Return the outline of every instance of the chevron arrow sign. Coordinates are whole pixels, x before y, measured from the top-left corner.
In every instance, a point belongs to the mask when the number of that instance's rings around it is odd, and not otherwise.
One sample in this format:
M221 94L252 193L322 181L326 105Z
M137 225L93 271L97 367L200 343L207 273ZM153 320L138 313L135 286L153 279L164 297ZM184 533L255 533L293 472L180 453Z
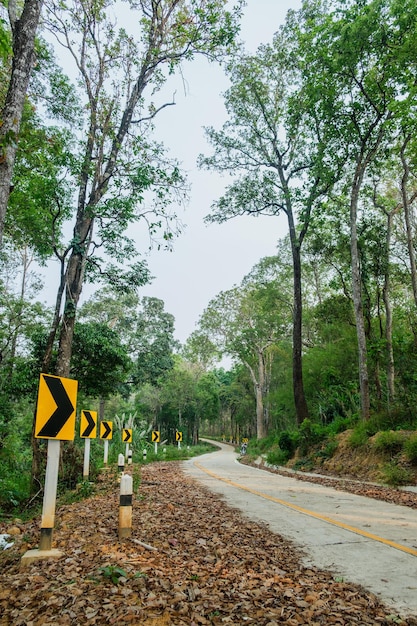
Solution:
M123 429L122 440L125 443L130 443L132 440L132 429Z
M112 439L112 422L110 422L104 421L100 423L100 438L103 439Z
M83 410L81 412L80 433L80 437L85 438L95 438L97 434L97 412L93 411L89 411Z
M41 374L39 385L37 407L35 421L35 437L40 438L64 440L73 440L75 433L75 424L76 404L78 385L78 381L45 374Z

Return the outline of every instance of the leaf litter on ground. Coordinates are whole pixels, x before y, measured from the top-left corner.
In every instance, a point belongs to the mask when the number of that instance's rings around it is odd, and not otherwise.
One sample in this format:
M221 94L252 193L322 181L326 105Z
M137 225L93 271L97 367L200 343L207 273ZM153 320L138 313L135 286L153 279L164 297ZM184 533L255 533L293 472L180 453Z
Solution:
M240 512L225 505L220 496L211 493L183 473L179 463L153 463L143 467L141 484L133 500L132 537L118 540L119 489L116 472L101 473L94 496L82 501L57 508L53 546L64 553L60 560L42 560L20 569L21 555L29 548L35 548L39 538L39 519L27 523L13 522L21 529L13 546L0 554L0 626L41 626L52 624L66 626L118 625L149 626L193 626L227 624L263 626L288 625L366 625L397 624L417 626L417 617L400 618L360 586L344 581L327 572L303 566L300 553L292 544L262 525L249 521ZM0 532L9 532L5 524Z

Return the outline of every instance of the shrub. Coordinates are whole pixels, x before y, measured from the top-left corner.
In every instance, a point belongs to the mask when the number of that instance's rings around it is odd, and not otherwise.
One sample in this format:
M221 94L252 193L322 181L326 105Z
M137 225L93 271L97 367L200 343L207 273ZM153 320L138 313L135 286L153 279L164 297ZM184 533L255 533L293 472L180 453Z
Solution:
M300 442L299 442L301 454L305 455L310 447L315 445L324 439L325 435L325 429L319 425L312 423L310 419L305 419L300 426L299 431L299 436Z
M389 485L395 487L408 484L411 482L412 478L410 471L405 468L400 466L394 461L390 461L389 463L385 465L382 469L382 473L384 482Z
M417 464L417 433L410 436L406 441L404 445L404 450L407 458L412 464Z
M332 458L338 447L338 443L337 441L333 439L334 440L329 440L323 448L317 453L317 457L328 459Z
M349 436L347 440L348 445L353 448L358 448L364 446L368 443L369 436L367 431L362 422L355 428Z
M271 465L285 465L289 458L289 453L280 449L273 449L268 452L266 458L267 463Z
M279 437L278 442L280 449L288 455L288 458L292 456L297 448L298 442L298 437L297 433L291 433L287 431L283 431Z
M383 431L376 434L373 444L374 449L379 452L388 453L394 455L400 452L403 448L405 440L404 434L400 432L396 432L391 430L392 431Z

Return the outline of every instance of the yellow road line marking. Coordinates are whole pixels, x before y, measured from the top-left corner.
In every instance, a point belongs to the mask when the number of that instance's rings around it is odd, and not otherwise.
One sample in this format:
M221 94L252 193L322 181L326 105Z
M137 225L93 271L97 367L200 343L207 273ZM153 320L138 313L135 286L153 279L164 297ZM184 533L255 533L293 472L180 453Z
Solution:
M406 553L417 556L417 550L378 536L350 525L338 521L328 517L278 498L269 495L244 486L231 480L224 478L205 468L195 460L194 465L207 474L216 479L237 488L248 492L263 498L287 507L309 516L328 523L354 533L381 543Z

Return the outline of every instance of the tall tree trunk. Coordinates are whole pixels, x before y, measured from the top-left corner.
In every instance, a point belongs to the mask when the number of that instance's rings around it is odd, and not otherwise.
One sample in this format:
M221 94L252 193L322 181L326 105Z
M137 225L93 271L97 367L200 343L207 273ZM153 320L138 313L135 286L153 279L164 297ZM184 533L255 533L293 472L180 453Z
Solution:
M35 58L34 44L43 2L43 0L25 0L21 16L17 18L16 0L9 0L8 6L13 42L13 55L11 75L5 100L0 119L0 144L1 148L0 159L0 247L2 243L5 218L9 197L22 115L27 89Z
M387 377L388 399L389 403L395 398L395 369L392 334L392 308L390 298L390 268L389 264L390 260L390 252L392 225L394 214L397 209L387 214L386 248L386 268L384 277L383 294L383 298L385 310L385 319L386 317L385 331L387 358Z
M370 406L369 383L366 337L363 310L361 288L361 277L357 231L357 215L359 196L359 192L363 178L365 169L359 166L356 169L354 180L352 187L350 207L350 241L351 257L352 291L358 344L359 378L362 416L363 420L368 420L370 416Z
M266 435L265 431L264 408L264 399L263 394L265 374L264 367L264 358L260 350L258 353L258 371L256 376L253 369L249 363L245 362L244 363L250 374L254 387L256 406L256 417L257 439L263 439Z
M309 413L305 396L303 380L302 363L302 286L301 255L300 244L296 236L295 226L292 220L292 213L289 219L291 245L293 265L293 289L294 299L293 322L293 389L297 420L299 425L309 417Z
M401 190L402 200L406 230L406 235L408 252L410 265L411 279L414 300L417 307L417 279L416 260L412 224L410 212L410 204L408 199L407 190L408 181L410 173L409 165L406 158L405 153L408 144L410 140L410 135L405 140L401 150L401 158L403 169L403 174L401 182Z

